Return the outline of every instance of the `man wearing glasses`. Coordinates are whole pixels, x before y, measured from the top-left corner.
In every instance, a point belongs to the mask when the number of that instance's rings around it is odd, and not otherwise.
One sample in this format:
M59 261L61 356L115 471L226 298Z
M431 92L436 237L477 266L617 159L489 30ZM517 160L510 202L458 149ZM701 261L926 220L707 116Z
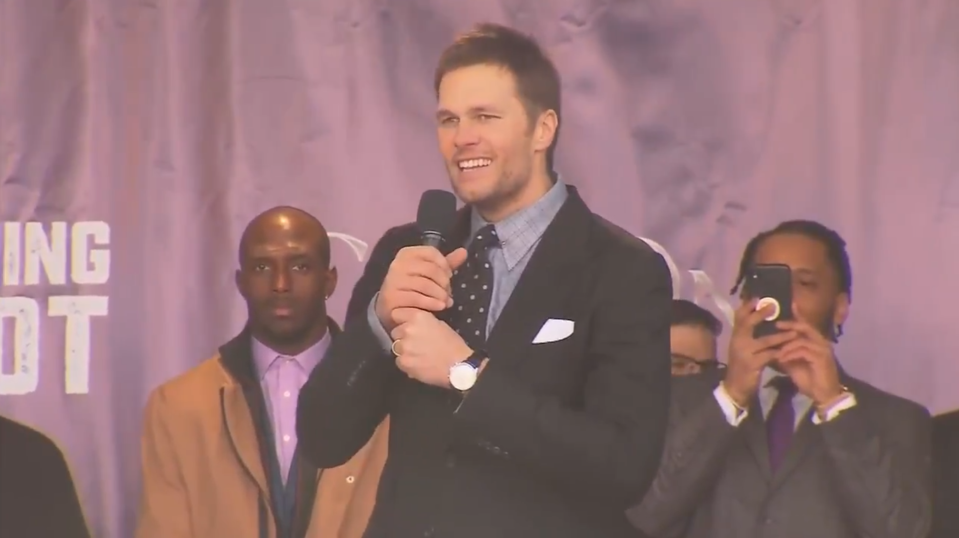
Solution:
M672 303L670 340L672 365L671 370L674 376L695 374L722 366L717 359L717 339L722 331L722 325L719 319L709 311L690 301L676 298Z

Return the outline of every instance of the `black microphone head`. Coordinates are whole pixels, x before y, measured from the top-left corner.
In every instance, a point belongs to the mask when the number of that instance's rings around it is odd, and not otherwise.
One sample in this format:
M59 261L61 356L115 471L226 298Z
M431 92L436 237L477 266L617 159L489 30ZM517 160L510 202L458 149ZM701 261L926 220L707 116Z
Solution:
M419 203L417 215L417 225L423 235L442 236L452 228L456 218L456 198L453 193L442 190L427 190L422 195Z

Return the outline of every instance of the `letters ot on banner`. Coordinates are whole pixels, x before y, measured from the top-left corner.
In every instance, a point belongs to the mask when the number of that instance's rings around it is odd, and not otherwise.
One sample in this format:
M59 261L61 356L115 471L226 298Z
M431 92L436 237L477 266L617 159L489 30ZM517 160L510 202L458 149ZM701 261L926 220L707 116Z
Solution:
M65 372L65 393L70 394L87 394L90 386L91 333L94 328L93 318L108 316L110 300L104 291L111 275L110 225L100 221L81 221L72 223L2 222L2 275L0 293L0 377L0 395L22 395L35 392L39 386L41 362L41 345L45 327L50 323L65 323L65 353L60 364L55 364L58 358L47 355L43 357L43 368L61 367ZM103 294L63 293L79 289L94 291L104 288ZM55 293L48 295L36 290L48 290ZM7 341L7 336L12 334L12 347ZM6 355L11 349L13 356L11 361Z

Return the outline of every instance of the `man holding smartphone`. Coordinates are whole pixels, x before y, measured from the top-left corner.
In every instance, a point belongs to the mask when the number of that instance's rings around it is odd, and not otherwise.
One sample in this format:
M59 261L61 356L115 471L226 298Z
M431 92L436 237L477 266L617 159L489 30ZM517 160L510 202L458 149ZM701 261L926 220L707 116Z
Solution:
M851 298L851 270L843 239L835 232L813 221L789 221L757 236L746 247L734 293L749 279L763 280L764 269L786 269L788 277L777 292L777 285L744 286L729 346L728 368L674 381L669 435L662 465L653 486L642 503L627 513L634 524L656 538L731 536L846 538L877 536L893 538L925 538L930 529L930 420L928 412L917 404L882 391L846 374L837 362L833 349L848 315ZM763 289L762 297L750 295L750 289Z

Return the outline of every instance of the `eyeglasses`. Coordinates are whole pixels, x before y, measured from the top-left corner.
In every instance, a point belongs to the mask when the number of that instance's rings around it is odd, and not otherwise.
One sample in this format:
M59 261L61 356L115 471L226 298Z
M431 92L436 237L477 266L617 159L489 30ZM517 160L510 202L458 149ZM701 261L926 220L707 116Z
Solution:
M725 369L725 364L715 359L699 360L680 354L673 353L671 356L671 370L673 375L688 375L711 371Z

